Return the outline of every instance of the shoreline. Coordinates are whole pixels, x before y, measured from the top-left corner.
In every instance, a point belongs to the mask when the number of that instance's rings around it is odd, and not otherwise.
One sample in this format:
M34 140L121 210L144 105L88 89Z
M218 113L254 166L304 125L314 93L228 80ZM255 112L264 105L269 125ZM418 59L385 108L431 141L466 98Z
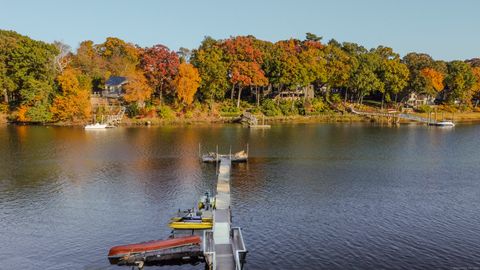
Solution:
M386 124L385 122L372 119L363 116L350 113L343 114L339 113L324 114L305 116L298 115L288 116L264 117L265 124L292 123L354 123L371 122L381 124ZM150 118L146 117L137 119L133 118L126 118L118 125L122 127L159 126L173 126L196 125L227 124L236 123L237 117L215 117L196 118L176 118L167 120L157 117ZM14 125L33 126L71 127L82 127L87 123L26 123L8 122L6 114L0 115L0 126ZM454 115L454 123L465 123L480 124L480 112L469 112L467 113L458 113ZM400 124L416 123L415 121L401 120ZM415 115L424 117L428 115L419 113Z
M154 126L189 125L221 124L236 123L237 117L207 117L209 118L197 119L178 118L170 120L166 120L158 118L127 119L120 124L120 126L130 127L128 126ZM323 123L346 122L368 122L368 119L354 114L344 114L337 113L333 114L326 114L311 116L299 116L301 115L289 116L265 117L265 124L286 123Z

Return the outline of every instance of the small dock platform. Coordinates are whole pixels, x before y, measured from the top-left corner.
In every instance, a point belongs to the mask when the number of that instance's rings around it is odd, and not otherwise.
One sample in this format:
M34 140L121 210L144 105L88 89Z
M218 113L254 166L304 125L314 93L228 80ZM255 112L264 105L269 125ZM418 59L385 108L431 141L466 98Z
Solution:
M242 122L247 124L249 128L254 129L267 129L271 128L271 126L264 123L264 118L262 118L262 124L259 124L258 118L254 115L249 112L244 112L241 117L241 120Z

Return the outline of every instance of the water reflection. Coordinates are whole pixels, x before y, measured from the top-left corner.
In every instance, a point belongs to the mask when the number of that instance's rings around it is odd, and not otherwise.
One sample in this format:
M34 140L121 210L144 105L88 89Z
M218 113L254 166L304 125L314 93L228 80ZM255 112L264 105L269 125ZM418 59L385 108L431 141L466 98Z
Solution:
M476 267L476 255L480 249L480 234L478 230L480 199L478 193L480 182L476 172L480 161L478 137L479 127L472 125L459 125L453 129L442 129L417 126L402 126L394 128L349 123L343 124L292 124L274 125L270 130L251 130L233 125L220 125L196 127L122 128L87 132L80 128L56 128L13 126L0 128L0 244L0 256L6 269L120 269L107 263L106 254L110 246L152 239L161 239L169 236L168 219L179 208L192 207L199 196L215 187L215 166L198 163L198 144L202 143L203 151L214 150L218 143L221 152L239 151L249 144L251 158L247 164L233 165L232 196L234 223L243 227L249 250L248 265L250 269L447 269L463 265ZM167 268L176 269L204 269L199 265Z

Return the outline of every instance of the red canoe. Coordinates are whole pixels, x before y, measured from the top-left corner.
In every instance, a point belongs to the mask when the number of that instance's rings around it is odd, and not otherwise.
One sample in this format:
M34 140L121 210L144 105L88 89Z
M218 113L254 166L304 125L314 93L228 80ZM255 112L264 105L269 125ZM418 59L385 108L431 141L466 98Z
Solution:
M151 252L160 250L180 247L185 246L194 245L198 245L202 242L200 236L188 236L182 237L169 239L165 240L156 240L147 242L132 244L117 246L111 248L108 254L109 259L120 258L118 257L128 256L136 253Z

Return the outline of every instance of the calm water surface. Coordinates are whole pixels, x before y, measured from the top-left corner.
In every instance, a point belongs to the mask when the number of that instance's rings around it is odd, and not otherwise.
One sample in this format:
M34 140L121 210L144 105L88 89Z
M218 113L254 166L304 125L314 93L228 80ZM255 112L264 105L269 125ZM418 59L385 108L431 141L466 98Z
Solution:
M0 269L130 269L109 265L106 256L109 248L114 245L165 238L169 235L168 221L178 208L192 207L201 194L215 186L215 167L199 163L197 159L198 143L211 150L218 144L227 153L231 144L234 150L239 150L249 143L251 159L248 164L234 165L232 173L232 203L234 224L243 227L248 249L247 269L480 269L480 175L480 125L459 125L453 129L431 128L423 126L380 127L363 124L289 124L273 126L271 130L250 130L235 126L124 128L100 131L87 131L75 128L9 127L0 128ZM203 264L193 266L169 266L160 269L203 269Z

